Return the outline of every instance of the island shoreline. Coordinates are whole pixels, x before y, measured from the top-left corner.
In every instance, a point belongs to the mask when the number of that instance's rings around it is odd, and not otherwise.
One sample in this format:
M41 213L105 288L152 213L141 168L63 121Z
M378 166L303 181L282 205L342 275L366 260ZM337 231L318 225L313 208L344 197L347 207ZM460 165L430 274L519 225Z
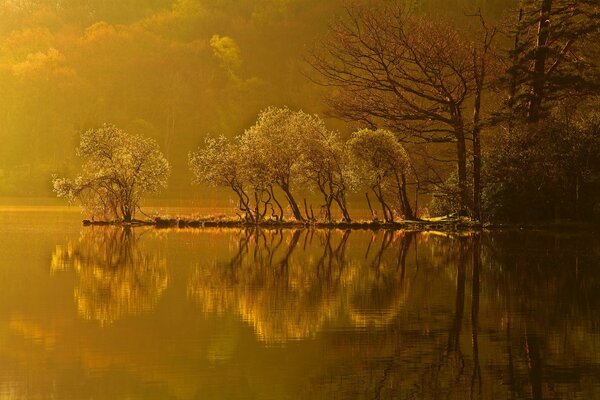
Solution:
M568 221L537 223L483 223L463 218L448 219L432 221L428 220L404 220L396 222L370 221L353 221L349 222L339 221L332 222L320 221L281 221L269 220L258 223L247 222L243 220L171 218L158 217L154 219L134 220L130 222L116 221L104 221L82 220L83 227L99 226L152 227L159 229L192 229L215 228L241 228L246 229L255 228L278 229L309 229L366 230L423 231L440 231L453 232L476 231L527 230L595 231L600 230L600 224Z

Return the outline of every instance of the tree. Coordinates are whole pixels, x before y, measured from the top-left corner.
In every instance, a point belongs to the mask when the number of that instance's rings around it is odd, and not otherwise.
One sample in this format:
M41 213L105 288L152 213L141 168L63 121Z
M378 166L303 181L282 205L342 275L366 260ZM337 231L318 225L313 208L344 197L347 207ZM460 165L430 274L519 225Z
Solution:
M93 217L118 219L127 222L131 222L143 196L148 193L156 192L167 187L170 168L168 161L164 158L157 143L152 139L122 131L113 125L105 124L102 128L89 130L82 134L77 153L83 160L82 173L74 179L53 177L54 190L58 197L65 197L71 202L79 201L86 212Z
M354 185L353 174L348 165L347 154L344 144L337 133L329 130L318 116L283 108L270 107L261 113L256 124L245 131L243 135L230 140L223 136L206 138L204 146L189 155L190 168L194 176L194 183L207 183L213 186L223 186L232 189L238 197L240 210L248 221L257 223L264 219L270 209L275 219L283 220L283 208L276 195L275 187L279 187L284 193L297 220L303 220L300 210L291 190L292 184L307 183L317 188L324 198L325 219L332 220L331 207L334 202L338 205L343 215L344 220L349 221L350 217L346 201L346 194Z
M507 106L510 112L508 117L513 118L515 114L530 123L535 123L548 113L550 106L560 100L600 94L600 54L597 44L600 39L600 6L596 0L538 0L530 2L521 2L514 31L514 47L509 55L510 62Z
M493 147L486 156L486 164L485 173L487 182L485 191L487 214L497 220L525 221L546 220L565 218L588 221L598 218L600 203L600 115L592 113L569 124L551 117L537 124L522 123L498 134Z
M300 178L301 164L302 160L299 153L301 139L312 129L320 129L320 125L315 121L313 117L301 111L293 111L288 108L269 107L261 112L256 123L244 132L241 138L242 147L245 147L247 156L251 158L256 171L283 191L289 204L295 219L300 221L304 220L297 202L292 192L292 187Z
M270 185L262 180L258 181L254 178L255 174L251 165L252 157L246 157L248 150L243 150L238 139L232 141L223 136L216 137L218 138L206 137L204 146L189 154L189 165L194 178L193 182L197 184L206 183L210 185L227 187L234 191L238 199L238 209L243 213L246 220L252 222L258 222L263 219L270 201L270 194L264 192ZM252 201L251 194L254 198L254 205Z
M316 116L312 116L305 121L312 127L305 130L305 134L301 141L300 151L302 162L302 174L306 181L316 188L323 197L324 201L323 207L325 219L329 221L333 219L331 209L334 202L338 205L344 221L351 221L346 199L346 194L356 186L356 173L350 168L349 157L345 144L337 132L328 130L321 119Z
M455 145L456 162L462 214L473 208L473 198L468 192L468 140L479 143L480 125L481 93L486 81L485 71L488 60L488 51L494 36L492 31L486 29L483 44L470 40L449 24L414 15L399 6L388 6L377 9L366 7L348 7L344 18L340 18L331 28L329 37L320 43L320 49L312 53L309 62L322 78L317 83L337 89L328 100L334 114L342 119L359 122L371 128L386 128L398 134L400 140L422 143L451 143ZM469 131L465 111L467 104L474 104L474 129ZM480 176L473 176L477 183Z
M409 202L406 189L408 172L410 168L410 164L407 153L391 132L382 129L374 130L363 129L354 133L347 144L355 161L355 169L361 172L363 181L372 190L381 206L385 222L394 222L394 212L386 198L386 193L392 193L396 197L402 213L406 219L414 219L415 215Z

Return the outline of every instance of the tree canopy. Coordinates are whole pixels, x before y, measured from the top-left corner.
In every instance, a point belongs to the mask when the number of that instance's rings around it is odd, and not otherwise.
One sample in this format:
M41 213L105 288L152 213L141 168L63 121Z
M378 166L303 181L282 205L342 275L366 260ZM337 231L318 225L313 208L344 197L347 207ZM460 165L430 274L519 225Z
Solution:
M89 130L82 134L77 153L83 163L81 173L74 179L55 177L53 181L54 190L59 197L65 197L72 202L79 201L85 211L93 217L120 219L129 223L134 217L140 201L145 194L166 188L170 170L169 164L162 154L156 142L152 139L122 131L113 125L105 125L101 128Z

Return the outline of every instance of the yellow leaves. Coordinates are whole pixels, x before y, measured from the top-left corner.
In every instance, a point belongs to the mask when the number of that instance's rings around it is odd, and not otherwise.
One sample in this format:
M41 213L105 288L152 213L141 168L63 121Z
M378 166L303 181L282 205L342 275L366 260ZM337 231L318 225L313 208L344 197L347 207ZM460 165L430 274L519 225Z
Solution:
M23 78L39 76L46 79L55 78L73 78L76 74L75 70L65 65L66 58L61 52L54 48L50 48L45 52L37 52L28 54L25 61L12 65L12 71L15 76Z
M40 27L28 28L14 31L2 38L0 42L0 47L4 52L16 54L21 54L25 50L25 54L47 48L51 46L54 40L53 34L46 28Z
M266 24L272 22L281 20L289 11L290 5L295 0L265 0L267 1L257 2L251 16L253 21L260 24Z
M84 42L91 42L105 40L115 35L117 31L114 26L103 21L101 21L96 23L85 29L83 37Z
M225 68L232 74L241 67L242 63L241 53L239 47L233 38L226 36L215 35L214 34L210 40L210 45L213 50L213 54L220 60Z
M173 6L173 12L175 15L186 16L201 15L206 12L203 6L201 1L197 0L180 0Z

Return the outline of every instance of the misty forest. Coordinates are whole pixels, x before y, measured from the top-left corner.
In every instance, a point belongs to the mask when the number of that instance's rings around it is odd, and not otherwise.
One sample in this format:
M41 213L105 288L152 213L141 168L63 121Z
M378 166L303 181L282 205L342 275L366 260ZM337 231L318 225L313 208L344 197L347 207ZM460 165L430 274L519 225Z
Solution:
M600 399L600 1L593 0L0 0L0 399L282 399Z
M3 143L0 170L0 193L5 196L47 196L52 194L82 202L91 218L133 219L143 196L199 198L213 187L227 188L231 212L246 221L277 220L352 220L352 207L370 207L368 217L386 222L450 215L466 216L478 221L525 222L599 219L599 124L597 95L599 91L598 5L594 1L496 2L456 2L450 7L424 1L393 3L260 1L256 2L197 1L123 1L118 6L99 1L31 1L6 1L0 12L2 34L1 85L3 94L0 127ZM123 164L139 156L147 163L137 172L135 163ZM103 145L119 151L115 159L106 158ZM115 136L107 137L107 125L113 126ZM146 160L143 154L149 150L154 155Z

